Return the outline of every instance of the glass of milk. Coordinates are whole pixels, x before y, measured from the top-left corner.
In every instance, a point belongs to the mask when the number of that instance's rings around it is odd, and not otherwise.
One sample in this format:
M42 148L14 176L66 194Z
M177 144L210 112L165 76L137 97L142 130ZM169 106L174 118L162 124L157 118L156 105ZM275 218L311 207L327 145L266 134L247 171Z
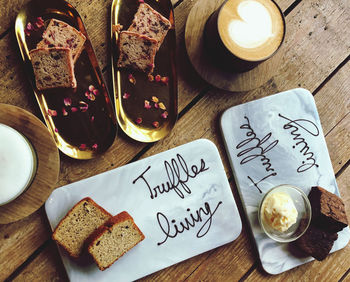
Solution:
M26 137L11 127L0 123L0 206L8 203L15 199L20 195L31 185L37 170L37 157L33 147Z

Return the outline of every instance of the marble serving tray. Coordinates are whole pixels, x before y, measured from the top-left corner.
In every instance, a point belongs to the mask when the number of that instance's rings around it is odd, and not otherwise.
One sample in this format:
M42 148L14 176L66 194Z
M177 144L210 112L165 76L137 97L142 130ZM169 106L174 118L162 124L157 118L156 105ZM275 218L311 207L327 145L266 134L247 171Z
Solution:
M282 184L291 184L301 188L307 195L312 186L320 186L339 196L339 192L314 99L311 93L304 89L294 89L244 104L233 107L224 112L221 119L221 128L234 175L256 244L262 265L266 272L273 274L278 274L312 260L312 257L295 257L288 244L277 243L265 235L258 221L258 206L264 194L273 187ZM338 233L339 237L330 252L336 251L346 246L350 238L350 232L347 228Z
M45 207L52 230L75 203L88 195L113 215L125 210L129 212L146 237L143 241L122 257L108 269L102 272L93 264L84 265L69 258L65 252L59 249L70 281L128 281L137 279L184 260L204 252L235 240L239 236L242 227L240 217L216 146L208 140L201 139L127 165L57 189L53 192L47 201Z

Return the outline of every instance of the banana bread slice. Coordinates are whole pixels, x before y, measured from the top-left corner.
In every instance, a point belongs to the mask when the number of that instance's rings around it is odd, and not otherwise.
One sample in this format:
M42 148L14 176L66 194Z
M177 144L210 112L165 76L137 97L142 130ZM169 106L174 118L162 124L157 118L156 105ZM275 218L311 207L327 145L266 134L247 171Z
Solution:
M71 52L69 48L55 47L53 48L44 48L34 49L29 52L34 72L36 82L36 86L38 90L42 90L59 87L72 88L76 88L76 81L74 73L74 67Z
M75 28L64 22L56 19L51 19L46 29L43 34L43 40L37 44L37 48L60 47L65 47L71 49L72 53L73 60L74 64L77 60L83 49L86 38L81 32L75 29Z
M148 73L152 73L154 68L154 64L155 56L157 51L157 47L158 41L156 40L140 34L128 31L122 31L119 35L119 58L117 64L118 68L130 68L135 70L139 70Z
M145 35L153 39L156 39L158 42L157 50L159 49L168 31L171 27L170 21L159 13L146 3L141 3L134 17L133 21L128 30L133 32Z
M80 256L83 250L85 240L100 226L113 216L109 213L91 199L92 198L87 197L78 202L59 223L53 233L52 238L68 252L72 257L77 258Z
M104 270L109 267L122 256L145 238L143 234L134 222L133 218L125 211L124 211L109 219L105 224L101 226L88 238L86 243L88 251L95 261L100 270Z

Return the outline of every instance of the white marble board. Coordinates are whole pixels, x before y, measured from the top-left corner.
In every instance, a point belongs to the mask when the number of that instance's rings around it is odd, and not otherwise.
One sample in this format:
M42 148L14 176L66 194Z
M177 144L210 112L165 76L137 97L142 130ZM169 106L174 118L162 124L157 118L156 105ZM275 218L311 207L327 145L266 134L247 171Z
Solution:
M89 196L113 215L125 210L129 212L146 237L145 239L106 270L102 272L93 264L83 265L71 260L65 252L59 249L70 281L128 281L137 279L184 260L204 252L235 240L239 236L242 227L240 217L216 146L209 140L201 139L127 165L57 189L53 192L47 201L45 207L50 224L53 229L73 205L83 198Z
M320 186L339 196L339 192L314 99L309 91L299 88L280 93L254 101L232 107L224 112L221 119L221 128L237 186L243 203L258 250L261 262L265 271L271 274L278 274L314 259L310 257L299 258L293 255L290 250L288 244L277 243L265 235L258 221L258 206L264 194L273 187L282 184L291 184L301 188L307 195L312 186ZM338 233L339 237L330 252L336 251L346 246L350 238L349 227Z

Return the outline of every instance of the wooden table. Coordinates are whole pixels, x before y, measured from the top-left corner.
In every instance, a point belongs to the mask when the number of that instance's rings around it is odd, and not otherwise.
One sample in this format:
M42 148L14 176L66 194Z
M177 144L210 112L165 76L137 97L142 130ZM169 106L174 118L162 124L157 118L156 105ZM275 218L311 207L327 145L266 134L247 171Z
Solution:
M334 170L342 197L347 207L347 213L350 217L350 170L349 166L350 148L350 4L349 0L277 0L286 16L287 30L285 42L279 52L283 52L283 62L277 70L275 76L259 88L245 93L230 93L216 89L200 79L190 64L184 46L184 29L187 17L196 0L174 0L176 27L178 50L178 63L179 119L170 136L154 144L143 144L132 140L120 132L113 145L108 152L96 159L88 161L73 160L61 154L61 168L57 187L121 166L128 163L166 150L199 138L207 138L213 141L218 147L242 218L243 228L241 235L233 242L148 276L143 280L237 281L279 280L283 282L287 279L295 281L322 280L327 281L350 280L350 243L346 248L331 255L321 262L314 261L277 276L269 276L261 270L252 237L248 234L247 223L228 162L219 128L219 118L222 111L232 106L292 88L303 87L311 91L315 98ZM52 281L67 280L66 275L55 244L50 237L51 233L43 206L37 212L18 222L0 226L0 280ZM14 20L17 12L28 0L0 0L0 12L0 102L19 106L32 112L40 117L39 110L23 68L14 34ZM109 89L111 90L111 69L109 56L108 23L112 0L70 0L71 4L77 9L84 21Z

